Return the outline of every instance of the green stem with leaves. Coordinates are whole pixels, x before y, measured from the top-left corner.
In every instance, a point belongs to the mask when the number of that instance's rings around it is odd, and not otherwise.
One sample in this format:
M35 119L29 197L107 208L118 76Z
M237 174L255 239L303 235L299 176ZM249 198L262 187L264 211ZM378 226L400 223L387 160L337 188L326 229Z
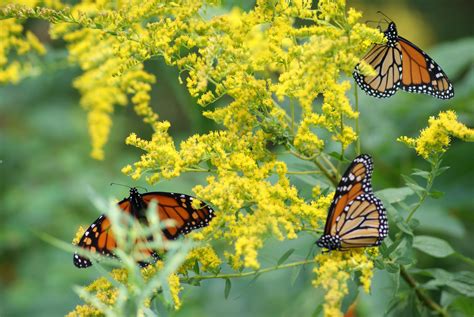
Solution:
M428 176L426 187L421 194L419 201L416 204L410 212L406 220L407 225L408 224L418 209L424 202L429 195L436 176L439 175L439 171L441 160L439 156L429 163L431 163L431 170Z

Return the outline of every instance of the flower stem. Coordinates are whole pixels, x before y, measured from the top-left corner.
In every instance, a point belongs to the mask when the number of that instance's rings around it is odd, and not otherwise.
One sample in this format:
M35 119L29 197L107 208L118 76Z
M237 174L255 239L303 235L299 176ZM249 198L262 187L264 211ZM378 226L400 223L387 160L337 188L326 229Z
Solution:
M287 172L285 173L287 174L294 175L298 175L315 174L320 174L323 172L319 171L289 171Z
M290 102L291 120L291 130L293 135L295 135L295 106L292 98L290 98Z
M355 108L355 110L358 114L357 118L355 120L355 125L357 137L356 144L356 154L359 155L361 154L361 146L360 135L359 116L360 118L359 111L358 92L357 84L355 84L354 87Z
M315 263L314 259L308 260L299 261L291 263L279 265L262 269L245 272L235 273L222 274L208 275L198 275L190 277L187 281L198 280L217 279L238 278L252 276L261 274L278 270L290 268L304 265L309 264Z
M419 300L425 305L432 310L436 312L440 315L445 317L449 316L448 312L444 309L438 304L434 301L421 289L419 287L415 279L408 273L403 265L400 265L400 274L410 287L413 288Z

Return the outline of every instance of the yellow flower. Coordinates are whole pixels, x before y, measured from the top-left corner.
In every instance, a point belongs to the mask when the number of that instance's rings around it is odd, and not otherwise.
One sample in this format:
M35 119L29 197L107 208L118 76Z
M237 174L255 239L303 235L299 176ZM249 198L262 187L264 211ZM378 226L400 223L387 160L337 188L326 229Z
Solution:
M426 159L432 158L446 151L450 144L451 137L455 137L468 142L474 142L474 130L467 127L463 124L457 121L457 117L454 111L448 111L444 112L440 112L437 118L435 117L430 117L428 123L428 127L422 130L418 138L411 138L404 136L398 138L398 141L404 143L410 147L415 149L418 154L419 155Z
M200 263L200 270L206 272L216 272L220 266L222 262L211 246L207 245L208 246L201 247L194 249L189 253L185 262L179 270L184 273L188 270L193 269L196 262Z
M370 289L371 279L373 275L373 263L363 250L354 250L356 251L338 252L333 252L316 255L315 261L320 265L314 269L316 277L312 284L316 287L320 286L326 290L323 307L324 309L324 316L331 317L342 317L343 313L339 310L344 296L348 294L347 282L350 278L350 272L359 270L362 274L360 281L363 287L364 291L368 292Z
M78 317L95 316L99 317L104 316L104 313L102 312L98 309L91 305L87 304L83 305L77 305L73 311L69 312L66 316L67 317Z
M179 295L179 293L182 289L179 278L176 274L171 274L168 279L168 281L172 298L172 299L174 303L174 309L177 310L181 307L182 304Z
M76 232L75 236L72 242L73 245L77 245L82 237L84 233L87 230L84 227L80 226L79 227Z

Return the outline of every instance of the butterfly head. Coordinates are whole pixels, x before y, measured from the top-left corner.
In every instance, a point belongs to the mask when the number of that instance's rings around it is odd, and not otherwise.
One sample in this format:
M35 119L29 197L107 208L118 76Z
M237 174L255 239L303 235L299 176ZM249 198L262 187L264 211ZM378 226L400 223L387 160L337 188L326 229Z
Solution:
M394 22L390 22L387 28L384 32L384 36L386 37L387 41L387 46L392 47L394 47L398 41L398 32L396 26Z
M137 189L138 188L132 187L130 189L130 197L133 197L139 195L139 193Z
M340 236L334 236L327 234L322 236L318 239L316 243L319 247L323 248L327 248L329 251L334 250L339 250L341 247L341 241L339 237Z

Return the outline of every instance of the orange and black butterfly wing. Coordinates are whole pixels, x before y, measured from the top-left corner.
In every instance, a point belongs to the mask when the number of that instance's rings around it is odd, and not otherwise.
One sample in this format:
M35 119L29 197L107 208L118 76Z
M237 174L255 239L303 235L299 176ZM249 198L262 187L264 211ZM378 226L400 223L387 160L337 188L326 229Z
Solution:
M372 193L371 180L373 165L371 156L364 154L355 158L342 177L335 194L328 215L323 236L317 242L318 246L326 248L330 250L344 250L350 248L378 245L388 233L388 226L383 205Z
M401 88L406 91L414 93L422 93L434 96L441 99L451 99L454 95L454 90L452 85L447 76L438 64L422 50L412 43L402 37L398 37L400 46L402 51L402 77Z
M332 203L330 207L325 227L324 234L330 234L334 227L336 220L342 213L347 204L359 195L371 192L371 178L373 166L372 160L370 156L363 154L354 159L342 177L336 189Z
M386 212L381 201L371 193L367 193L359 196L349 202L340 216L335 223L335 235L340 239L340 250L346 250L346 249L380 245L383 240L388 234L388 222L386 216Z
M398 90L401 84L402 62L402 52L399 44L396 43L392 46L381 44L377 44L361 59L371 66L376 71L376 76L366 76L361 73L359 69L359 65L356 66L353 75L354 78L361 89L371 96L382 98L390 97Z
M91 252L95 252L102 255L115 257L114 250L117 246L116 240L112 231L110 220L105 215L101 215L85 232L77 245ZM142 211L136 209L138 208L132 206L133 202L132 196L124 199L118 203L120 209L127 213L131 213L139 220L143 220L143 217L141 217ZM80 268L86 268L92 265L91 260L76 253L75 252L73 259L75 265ZM154 251L149 249L139 250L143 253L144 257L153 257L155 260L159 258L158 254ZM137 263L142 267L146 266L150 263L141 261Z
M163 233L166 239L173 240L194 230L207 226L214 216L214 212L212 208L206 205L204 205L197 209L192 206L193 201L195 198L185 194L161 192L150 192L142 195L142 198L147 206L154 199L158 204L158 212L160 220L165 220L170 219L174 220L174 225L163 230Z
M114 256L113 250L116 246L116 242L111 229L111 225L109 219L105 215L101 215L85 232L79 242L78 246L92 252L108 256ZM92 265L91 261L87 258L75 253L73 257L73 262L75 266L80 268L84 268L88 267Z

